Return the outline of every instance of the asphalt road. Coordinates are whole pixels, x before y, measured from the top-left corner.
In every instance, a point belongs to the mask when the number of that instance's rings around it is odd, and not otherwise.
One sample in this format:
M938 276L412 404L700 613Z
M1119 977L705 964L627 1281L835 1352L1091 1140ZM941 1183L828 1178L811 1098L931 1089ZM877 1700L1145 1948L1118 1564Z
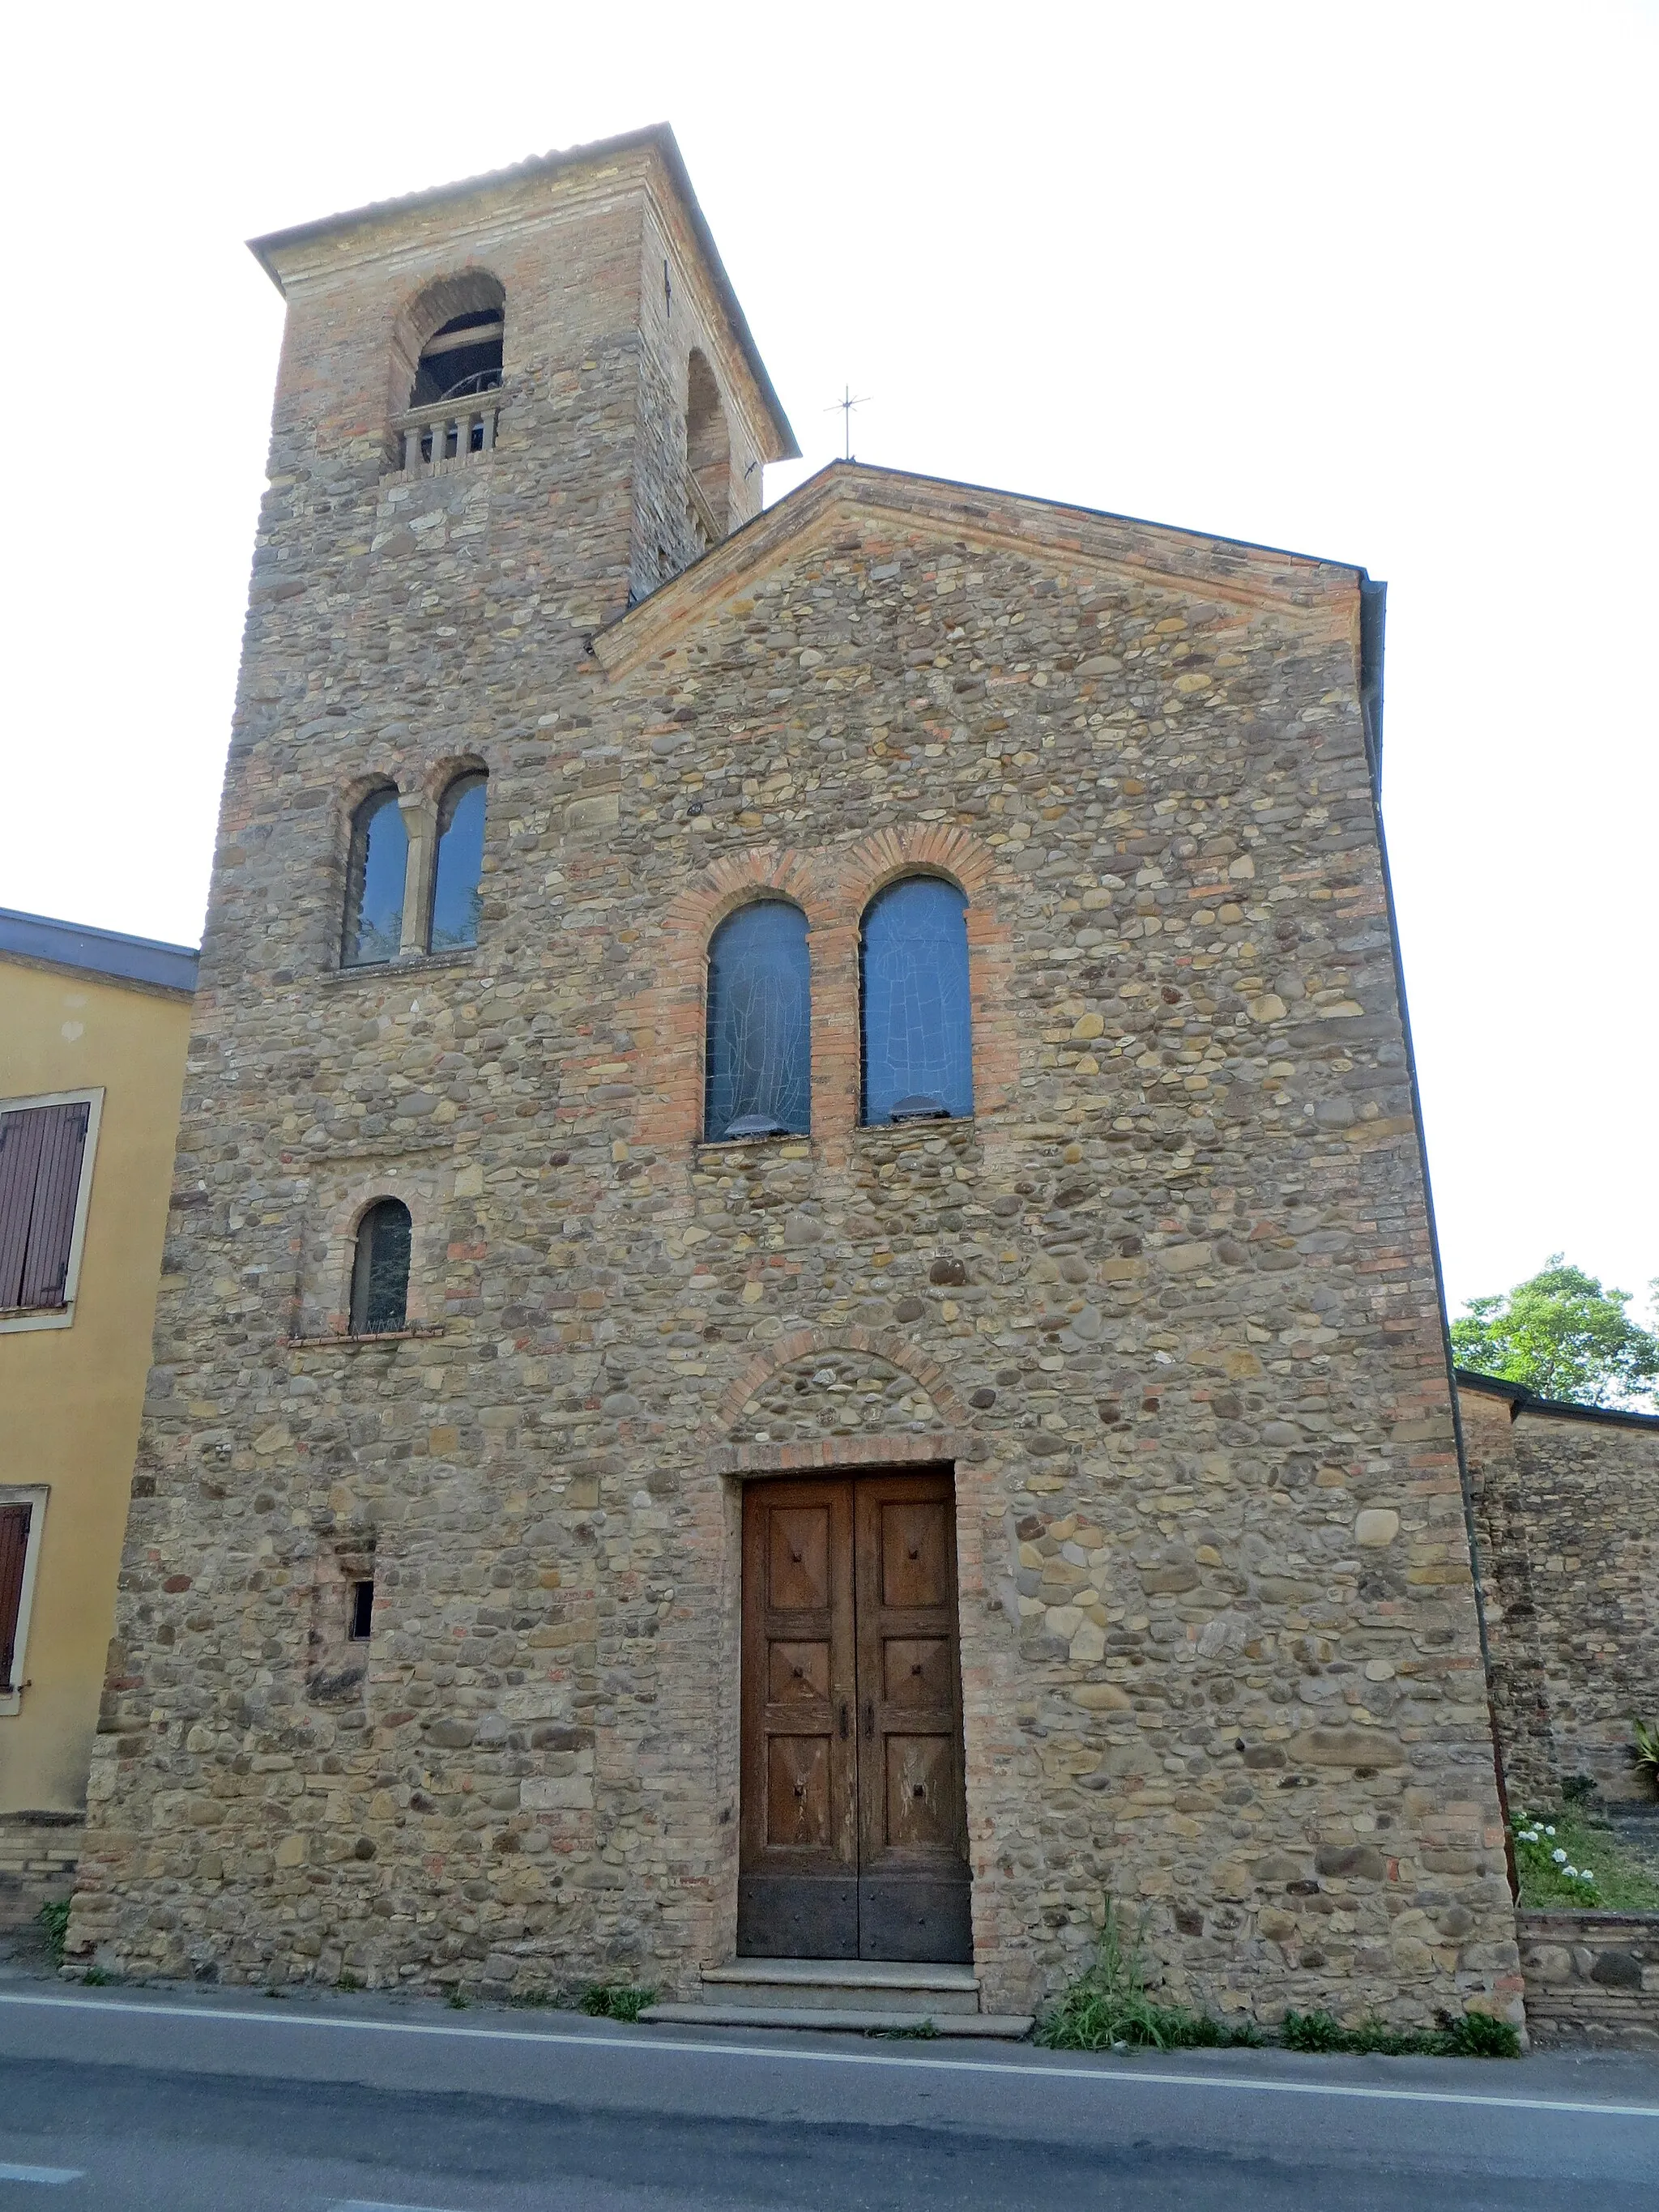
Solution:
M1101 2060L1003 2047L611 2027L572 2015L443 2008L369 1998L276 2000L228 1991L201 1997L144 1990L83 1991L13 1981L0 1990L0 2208L143 2208L146 2212L886 2212L886 2208L1139 2208L1338 2212L1654 2208L1659 2202L1659 2063L1633 2057L1533 2058L1521 2063L1305 2059L1279 2053L1214 2053Z

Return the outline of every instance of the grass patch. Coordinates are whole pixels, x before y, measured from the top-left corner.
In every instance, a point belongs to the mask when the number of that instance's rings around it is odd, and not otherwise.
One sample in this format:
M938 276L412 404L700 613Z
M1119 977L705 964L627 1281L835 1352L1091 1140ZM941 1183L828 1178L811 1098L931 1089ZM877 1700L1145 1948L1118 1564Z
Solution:
M1395 2029L1373 2015L1355 2027L1346 2027L1328 2011L1286 2012L1279 2036L1285 2048L1302 2052L1398 2056L1517 2057L1521 2055L1518 2032L1508 2023L1481 2013L1455 2016L1443 2011L1437 2016L1439 2026L1432 2030Z
M875 2039L905 2039L930 2040L938 2039L939 2031L932 2019L928 2018L919 2022L865 2030L866 2036Z
M61 1968L64 1962L67 1929L71 1907L70 1899L65 1899L42 1907L38 1916L54 1969Z
M1252 2023L1235 2027L1185 2008L1159 2004L1146 1991L1137 1938L1123 1941L1114 1902L1109 1899L1094 1960L1038 2023L1033 2039L1050 2049L1097 2051L1116 2048L1215 2048L1259 2045L1264 2039Z
M1516 1814L1511 1826L1522 1906L1535 1910L1659 1911L1659 1882L1631 1858L1610 1826L1576 1804L1529 1817Z
M459 1985L454 1985L448 1990L445 2001L449 2008L460 2009L469 2008L470 2001Z
M657 1992L654 1988L637 1988L623 1983L592 1984L582 1991L579 1999L580 2010L589 2015L632 2023L638 2021L641 2013L656 2002Z

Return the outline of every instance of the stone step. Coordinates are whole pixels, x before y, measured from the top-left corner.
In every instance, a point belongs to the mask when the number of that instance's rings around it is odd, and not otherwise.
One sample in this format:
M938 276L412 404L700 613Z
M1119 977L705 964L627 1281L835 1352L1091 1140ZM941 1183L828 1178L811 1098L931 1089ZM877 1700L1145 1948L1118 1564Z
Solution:
M1029 2033L1034 2023L1032 2016L983 2014L980 2013L907 2009L774 2005L720 2002L653 2005L639 2015L646 2022L699 2027L750 2027L901 2036L930 2027L937 2038L993 2038L1019 2040Z
M980 2008L978 1977L971 1966L951 1964L785 1959L742 1959L702 1969L703 2004L781 2007L791 2010L831 2009L899 2013L909 2017L977 2014Z

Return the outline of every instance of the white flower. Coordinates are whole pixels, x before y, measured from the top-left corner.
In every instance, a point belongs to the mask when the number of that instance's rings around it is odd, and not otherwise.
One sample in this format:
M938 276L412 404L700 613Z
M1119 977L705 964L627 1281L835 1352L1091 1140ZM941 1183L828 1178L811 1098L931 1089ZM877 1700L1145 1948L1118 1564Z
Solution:
M1578 1877L1581 1881L1589 1883L1594 1883L1595 1878L1592 1871L1589 1869L1580 1869Z
M1552 1852L1552 1859L1555 1863L1565 1865L1567 1858L1567 1854L1564 1849L1558 1848ZM1552 1834L1553 1830L1550 1830L1546 1832Z
M1573 1865L1569 1864L1565 1867L1564 1871L1565 1877L1574 1879L1578 1878L1578 1871Z
M1519 1838L1522 1842L1528 1844L1537 1844L1540 1839L1538 1830L1533 1829L1522 1832Z
M1545 1826L1543 1833L1553 1838L1556 1832L1553 1826Z

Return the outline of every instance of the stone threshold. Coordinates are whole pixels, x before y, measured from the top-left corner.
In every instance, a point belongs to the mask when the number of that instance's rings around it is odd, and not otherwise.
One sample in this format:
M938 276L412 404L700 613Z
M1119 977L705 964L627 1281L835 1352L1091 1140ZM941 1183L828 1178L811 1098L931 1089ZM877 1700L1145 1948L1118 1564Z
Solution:
M702 1966L700 1978L707 1984L793 1984L798 1986L977 1992L980 1980L973 1966L956 1963L884 1961L789 1958L735 1958L719 1966Z
M1023 2039L1035 2025L1033 2016L998 2015L945 2010L931 2013L920 2009L848 2009L826 2006L795 2008L760 2004L689 2003L657 2005L643 2010L639 2017L647 2023L905 2035L929 2029L938 2037Z

